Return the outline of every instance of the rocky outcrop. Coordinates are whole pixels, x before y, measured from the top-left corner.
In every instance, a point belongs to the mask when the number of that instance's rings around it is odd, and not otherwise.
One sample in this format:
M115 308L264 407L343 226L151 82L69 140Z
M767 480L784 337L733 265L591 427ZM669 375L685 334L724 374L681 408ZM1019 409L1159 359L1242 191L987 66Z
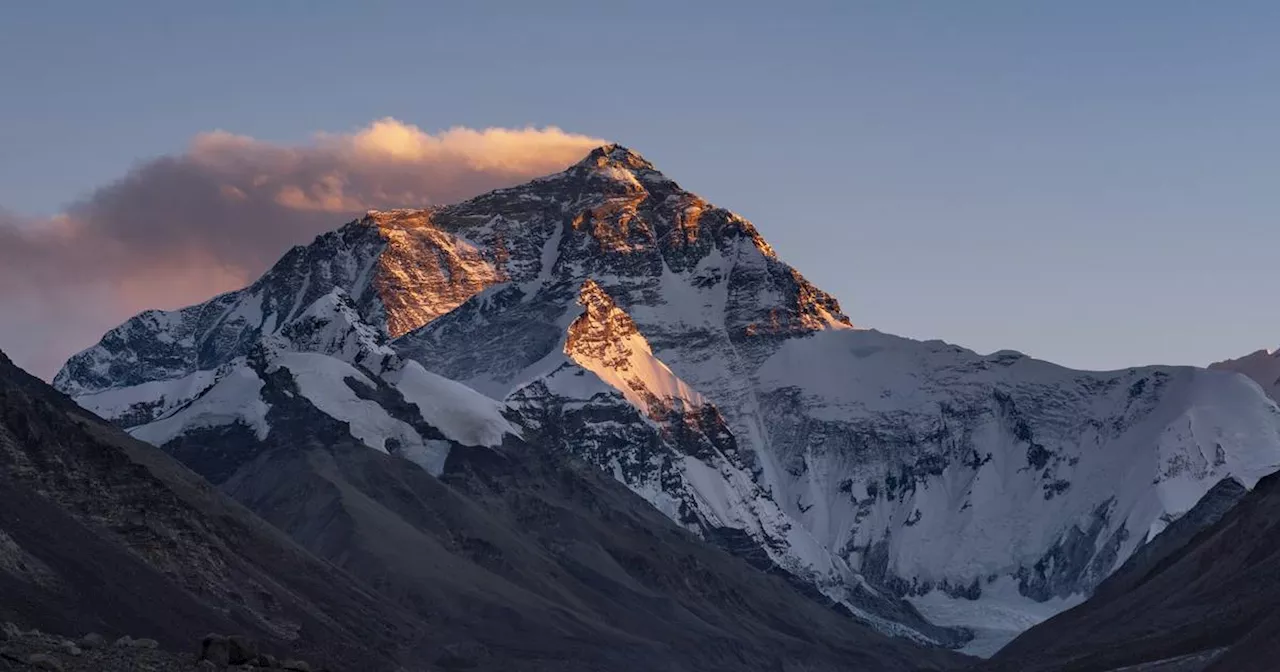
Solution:
M108 646L99 635L90 634L80 639L81 643L93 642L92 646L80 646L69 639L35 630L22 631L11 623L4 623L0 632L0 670L43 670L55 672L137 672L143 670L154 672L174 672L244 670L268 672L272 670L290 670L296 672L325 672L326 668L316 667L305 661L291 658L281 661L271 654L247 653L245 647L256 649L256 643L242 636L211 635L205 638L198 654L160 648L155 639L122 636L116 645ZM228 656L228 642L240 642L234 656ZM365 669L357 665L348 669Z

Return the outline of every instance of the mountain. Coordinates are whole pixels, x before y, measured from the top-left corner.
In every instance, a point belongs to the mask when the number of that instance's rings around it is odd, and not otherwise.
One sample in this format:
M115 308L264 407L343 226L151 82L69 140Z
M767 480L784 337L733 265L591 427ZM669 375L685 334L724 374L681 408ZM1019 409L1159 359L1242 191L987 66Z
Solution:
M1180 672L1261 672L1276 669L1276 658L1280 653L1280 621L1274 609L1280 593L1280 474L1262 479L1248 494L1237 484L1227 481L1212 490L1187 516L1197 520L1182 533L1155 538L1165 542L1153 553L1135 555L1086 602L1027 631L996 656L985 669L1029 671L1176 670Z
M232 474L258 458L240 446L294 440L270 419L269 377L285 369L320 412L350 428L340 434L384 454L400 451L434 475L444 474L463 446L497 448L512 440L592 465L635 492L677 524L886 634L988 654L1028 625L1083 600L1110 573L1227 475L1249 487L1280 464L1280 411L1253 383L1233 373L1182 367L1148 367L1109 372L1077 372L1008 351L982 355L937 341L921 342L854 327L837 302L781 260L750 222L685 190L633 151L611 144L562 172L438 209L374 212L289 253L252 286L179 311L142 313L66 364L54 383L81 403L178 456L233 492ZM477 434L468 438L422 416L433 407L408 379L461 398Z
M229 361L209 389L158 421L135 427L134 434L159 444L314 553L363 581L381 598L421 619L426 633L411 655L485 669L638 670L843 669L849 664L884 670L938 669L963 663L959 657L886 637L799 593L786 583L694 538L616 482L562 453L524 442L490 399L400 359L360 323L350 321L355 303L335 288L240 358Z
M1238 372L1256 381L1272 399L1280 400L1280 349L1259 350L1240 358L1216 362L1208 367L1212 369Z
M286 351L280 341L261 345L194 402L148 428L157 432L182 421L187 431L164 445L277 527L270 526L156 449L112 427L0 358L0 617L55 632L143 633L184 650L209 631L249 633L280 649L331 662L336 669L731 670L943 669L964 664L960 656L895 640L866 628L682 530L614 481L556 451L542 451L511 435L487 398L464 394L410 362L398 372L398 389L368 370L322 354ZM355 324L349 339L326 340L341 331L347 304L336 291L317 302L288 333L350 346L366 335ZM393 431L405 442L374 450L355 435ZM445 434L494 442L492 448L463 447ZM433 457L432 442L452 447L446 467ZM341 571L309 554L279 531L342 567ZM423 419L442 418L442 432ZM372 354L352 345L357 360Z
M127 634L154 639L166 646L187 651L209 632L247 633L271 649L350 669L396 669L395 652L407 648L419 635L420 626L347 576L313 557L284 535L237 504L154 447L137 440L88 413L44 383L22 372L0 353L0 620L74 636L93 631L115 638Z

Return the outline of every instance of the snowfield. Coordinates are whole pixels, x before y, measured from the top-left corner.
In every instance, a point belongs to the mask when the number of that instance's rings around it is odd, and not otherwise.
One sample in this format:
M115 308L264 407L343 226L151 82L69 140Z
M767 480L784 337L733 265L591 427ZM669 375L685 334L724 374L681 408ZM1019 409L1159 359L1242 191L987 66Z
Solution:
M426 371L418 363L409 361L399 370L386 374L386 379L404 395L405 399L417 407L425 421L442 431L447 438L465 446L496 446L502 443L506 435L519 435L519 430L502 415L505 406L461 384Z

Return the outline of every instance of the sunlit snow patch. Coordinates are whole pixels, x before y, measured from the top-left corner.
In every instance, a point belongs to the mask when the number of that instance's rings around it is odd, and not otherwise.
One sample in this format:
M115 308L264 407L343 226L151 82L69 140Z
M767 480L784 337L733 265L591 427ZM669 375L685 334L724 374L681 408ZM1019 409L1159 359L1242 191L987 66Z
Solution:
M426 422L434 426L450 439L463 445L492 447L501 444L506 434L520 434L517 430L502 414L502 404L462 384L427 371L417 362L409 361L400 370L385 374L384 378L401 392L405 399L416 406Z

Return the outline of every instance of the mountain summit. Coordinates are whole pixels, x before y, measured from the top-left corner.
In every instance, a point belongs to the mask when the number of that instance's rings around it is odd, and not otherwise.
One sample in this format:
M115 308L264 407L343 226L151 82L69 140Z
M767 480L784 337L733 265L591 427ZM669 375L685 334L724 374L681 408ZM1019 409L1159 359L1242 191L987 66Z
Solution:
M750 222L683 189L630 149L610 144L558 174L437 209L376 212L289 252L254 285L180 311L142 313L70 360L54 382L78 402L152 440L231 488L262 463L243 445L286 443L297 425L272 421L271 409L299 393L371 451L407 457L431 474L447 475L452 463L515 439L578 460L621 482L683 528L786 580L808 597L895 636L987 653L1035 621L1083 599L1130 555L1228 475L1249 487L1280 463L1280 411L1251 383L1236 374L1183 367L1152 367L1100 373L1075 371L1006 351L985 356L937 341L921 342L854 327L836 300L781 260ZM477 441L427 418L446 398L466 398L450 407L489 440ZM313 309L337 290L343 298Z
M626 170L636 171L657 172L656 167L638 153L624 146L617 144L609 144L594 149L581 161L574 166L578 168L596 169L610 167Z

